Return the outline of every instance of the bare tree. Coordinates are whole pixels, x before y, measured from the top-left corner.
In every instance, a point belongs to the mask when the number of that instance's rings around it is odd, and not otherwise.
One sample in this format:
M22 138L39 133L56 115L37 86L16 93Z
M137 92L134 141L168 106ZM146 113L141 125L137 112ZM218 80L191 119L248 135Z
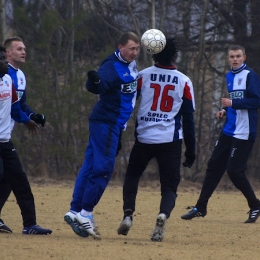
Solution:
M36 172L49 175L58 178L67 175L75 176L82 163L85 148L88 141L88 117L98 97L90 94L85 90L86 72L90 69L97 69L101 61L116 48L115 41L122 32L129 31L135 31L140 37L147 29L154 28L160 29L168 36L175 36L179 43L179 56L175 64L179 70L190 77L194 85L196 102L195 116L197 144L197 159L194 167L182 173L184 178L188 178L195 181L203 177L208 159L222 123L216 121L215 114L220 105L219 99L226 94L224 77L227 67L225 56L227 48L232 43L244 45L247 51L247 62L256 72L260 73L260 65L256 57L260 56L259 42L260 38L260 15L258 11L258 1L254 0L164 0L160 1L146 0L30 0L24 1L8 0L8 9L6 13L8 29L24 39L27 47L27 61L23 68L28 80L28 103L34 110L44 113L47 118L47 124L38 136L29 137L22 126L17 126L13 135L13 139L19 151L26 170L32 175ZM134 139L135 111L128 123L128 129L123 134L123 148L117 160L117 170L119 180L124 174L129 155ZM259 169L259 140L257 140L249 166L256 176ZM151 56L146 54L142 48L138 60L138 66L140 70L152 64ZM154 167L154 173L158 170Z

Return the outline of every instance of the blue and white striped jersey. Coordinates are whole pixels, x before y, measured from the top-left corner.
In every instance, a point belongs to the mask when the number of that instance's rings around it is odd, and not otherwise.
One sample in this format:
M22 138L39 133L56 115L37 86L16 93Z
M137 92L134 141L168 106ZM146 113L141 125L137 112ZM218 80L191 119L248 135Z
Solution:
M27 115L28 119L27 117L28 122L30 118L30 115L34 113L29 107L26 103L26 79L24 73L19 69L14 68L9 62L9 64L8 75L11 77L13 84L15 88L18 99L20 103L21 110L24 112L25 116ZM13 129L15 121L13 120L12 120L10 128Z
M247 140L255 140L257 132L258 112L257 110L260 106L260 80L257 74L250 68L244 63L240 69L234 70L233 69L226 74L226 81L229 97L232 101L232 107L225 108L227 113L227 117L222 132L228 136L232 136L238 139Z

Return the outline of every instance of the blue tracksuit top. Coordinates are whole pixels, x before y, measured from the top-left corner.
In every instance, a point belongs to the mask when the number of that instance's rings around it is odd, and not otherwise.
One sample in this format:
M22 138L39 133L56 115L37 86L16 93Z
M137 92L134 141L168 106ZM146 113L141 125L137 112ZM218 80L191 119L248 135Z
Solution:
M101 81L97 84L87 79L86 86L89 91L95 94L100 94L100 99L95 105L89 119L91 121L113 124L117 124L120 128L124 129L126 123L130 117L135 105L137 89L137 82L138 72L135 60L129 63L120 56L119 50L107 57L101 64L97 72L98 72Z
M244 140L255 140L257 132L258 112L257 110L260 106L260 80L257 74L250 68L244 63L240 68L236 70L232 69L231 71L226 74L226 82L230 99L232 100L232 107L225 108L227 112L227 116L225 124L223 128L223 133L229 136Z

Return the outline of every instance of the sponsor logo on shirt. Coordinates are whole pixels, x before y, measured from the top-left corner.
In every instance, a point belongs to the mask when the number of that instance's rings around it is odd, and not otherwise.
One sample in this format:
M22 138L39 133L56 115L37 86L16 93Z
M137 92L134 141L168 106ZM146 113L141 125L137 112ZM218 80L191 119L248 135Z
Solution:
M19 101L21 99L24 92L22 91L16 91L16 93Z
M8 81L5 81L3 84L3 81L0 81L0 86L5 86L9 87L9 85ZM4 83L5 83L5 84L4 85Z
M170 119L168 119L168 115L167 114L159 113L155 113L149 112L148 111L147 116L141 116L140 119L142 121L146 121L146 122L150 121L155 122L162 122L160 121L170 122Z
M6 90L7 91L1 91L0 94L0 100L2 101L7 99L11 97L11 92Z
M244 91L234 91L229 93L229 98L232 99L239 99L244 98Z
M129 94L135 92L136 92L137 86L137 80L135 81L130 83L122 84L121 87L121 92Z
M24 81L22 77L20 79L20 84L23 85L24 83Z

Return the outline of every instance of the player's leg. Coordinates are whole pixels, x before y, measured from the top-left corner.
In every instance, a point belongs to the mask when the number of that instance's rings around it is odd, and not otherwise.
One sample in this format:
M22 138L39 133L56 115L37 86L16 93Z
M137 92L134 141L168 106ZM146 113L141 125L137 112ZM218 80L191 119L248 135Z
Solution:
M12 233L12 231L4 222L1 217L2 209L9 196L11 192L11 188L9 184L8 180L5 179L4 174L3 177L0 181L0 232L11 233Z
M70 209L64 216L64 219L66 223L70 225L70 226L74 232L76 234L82 237L88 237L89 233L80 225L77 219L77 215L76 214L82 210L82 201L87 183L88 175L88 173L92 171L93 167L93 154L92 143L93 142L89 141L85 153L85 158L82 166L78 174L75 182Z
M128 165L125 177L123 188L123 208L124 214L123 219L118 228L117 233L123 235L127 235L128 232L132 225L133 218L132 217L133 213L135 210L135 204L138 188L138 184L141 176L143 172L147 166L149 162L153 157L156 149L155 145L144 144L136 141L131 151Z
M8 180L4 177L3 177L0 182L0 212L1 212L4 205L8 198L11 193L11 187Z
M4 224L3 220L1 219L1 215L2 209L9 196L11 192L11 188L9 182L4 175L4 172L3 161L1 157L0 164L1 172L2 172L0 180L0 232L6 232L11 233L12 231L8 226ZM0 143L0 146L2 145L4 146L5 145ZM1 151L1 147L0 147L0 151Z
M211 156L208 162L208 166L207 168L205 177L199 198L194 208L189 212L181 217L182 219L189 220L195 217L204 217L207 213L207 207L208 201L211 196L215 190L226 170L227 166L227 162L229 157L232 138L221 133L216 143L215 147Z
M5 176L4 177L8 183L7 182L7 187L12 189L16 198L18 204L21 210L21 213L23 217L23 222L24 226L30 226L36 224L36 215L35 211L34 198L26 175L22 169L22 166L19 159L17 154L11 142L7 142L4 149L3 159L4 165L4 172ZM3 147L2 150L3 152Z
M92 145L93 154L92 158L93 170L88 174L87 183L85 188L83 197L82 202L82 208L81 212L77 214L77 219L86 230L89 234L95 238L99 238L98 234L95 231L93 223L94 221L92 212L94 208L97 204L101 198L104 192L113 173L119 138L120 133L121 129L117 126L114 126L103 124L90 123L90 128L91 138L89 141Z
M88 177L91 171L93 171L93 147L92 136L90 132L90 134L89 141L85 152L85 156L83 164L77 176L74 186L70 210L75 212L79 212L82 208L82 201L87 184L88 180Z
M44 229L37 225L36 220L35 206L34 199L29 182L25 173L22 168L22 166L18 156L13 145L11 141L6 143L4 151L3 159L4 165L4 172L9 183L16 198L18 204L20 208L23 221L24 230L23 228L23 234L50 234L53 232L49 229Z
M249 157L253 147L254 142L249 140L241 140L233 138L232 148L231 151L231 155L228 162L227 172L231 180L237 189L241 191L247 200L250 209L248 221L247 219L245 223L254 223L260 215L260 202L257 198L247 177L245 173L247 166L247 161Z
M0 182L3 177L3 171L4 171L2 158L1 157L1 153L0 156Z
M157 145L156 153L156 157L159 167L160 178L161 188L161 199L159 213L157 217L155 226L151 235L151 241L162 241L164 237L164 234L166 226L166 220L169 218L172 211L175 206L175 203L177 195L177 188L179 184L180 180L180 169L182 149L182 141L178 140L170 143L160 144Z
M180 169L182 149L182 141L178 140L170 143L161 144L157 146L157 154L156 156L159 167L160 178L161 188L161 194L160 213L164 213L168 219L169 218L172 210L174 208L175 204L177 190L180 180Z
M112 126L104 124L93 124L93 122L90 126L91 135L92 137L90 141L92 144L92 151L93 149L92 158L93 170L88 174L88 178L87 185L84 192L82 204L82 208L88 211L92 211L99 201L102 196L113 173L120 131L119 126Z
M1 218L1 212L3 207L9 196L11 192L11 189L9 183L4 177L4 172L3 161L1 155L1 146L2 144L0 142L0 232L8 233L12 233L12 231L4 222Z

